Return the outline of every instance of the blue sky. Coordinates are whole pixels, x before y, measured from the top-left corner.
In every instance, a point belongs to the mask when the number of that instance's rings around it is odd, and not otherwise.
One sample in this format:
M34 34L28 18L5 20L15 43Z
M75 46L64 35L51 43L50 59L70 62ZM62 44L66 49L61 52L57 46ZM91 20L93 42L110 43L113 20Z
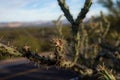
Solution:
M55 20L59 17L59 15L63 14L61 10L60 9L60 8L57 3L57 0L0 0L0 22L5 22L20 21L24 22L25 21L36 21L40 20L44 21ZM70 10L74 17L75 18L81 9L83 5L85 0L66 0L68 5L69 5ZM105 13L106 11L102 6L97 3L97 0L93 0L93 4L90 10L90 11L87 15L87 17L89 17L93 15L99 15L99 13L102 9ZM65 19L65 17L62 18Z

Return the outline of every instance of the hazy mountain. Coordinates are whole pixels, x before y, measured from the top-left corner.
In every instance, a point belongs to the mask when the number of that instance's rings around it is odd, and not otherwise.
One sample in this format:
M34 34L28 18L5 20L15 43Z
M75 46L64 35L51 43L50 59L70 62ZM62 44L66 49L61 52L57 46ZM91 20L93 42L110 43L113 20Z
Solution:
M3 22L0 23L0 27L7 27L11 28L22 27L44 27L55 26L52 21L35 21L31 22L5 22L1 23ZM68 21L67 20L63 20L62 23L64 24L68 24Z
M29 22L0 22L0 27L7 27L11 28L22 27L50 27L55 26L53 22L51 21L33 21ZM65 25L69 25L70 23L65 19L66 20L62 20L62 24ZM84 23L88 23L90 19L91 18L85 18L84 21ZM97 21L97 19L93 20L96 21Z
M28 27L31 26L29 27L35 26L39 27L44 26L53 26L53 23L50 21L35 21L31 22L8 22L0 23L0 27L7 27L11 28L22 27Z

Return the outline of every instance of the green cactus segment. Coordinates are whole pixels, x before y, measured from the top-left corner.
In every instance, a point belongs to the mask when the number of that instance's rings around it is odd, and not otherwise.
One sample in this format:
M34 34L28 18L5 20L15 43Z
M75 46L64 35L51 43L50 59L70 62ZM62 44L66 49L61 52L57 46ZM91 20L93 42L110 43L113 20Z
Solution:
M92 0L86 0L86 1L83 8L82 7L81 11L78 16L75 22L76 24L80 24L82 21L86 16L86 15L88 12L92 4Z
M99 77L98 76L97 80L116 80L112 72L113 71L111 71L104 67L106 66L102 65L104 66L98 65L97 70L98 71L97 74Z
M13 48L7 46L1 43L0 44L0 54L5 55L9 55L13 56L11 55L16 56L21 56L20 52Z
M69 10L69 8L66 3L65 0L58 0L58 2L61 8L64 13L64 14L70 23L73 24L74 22L73 16L71 14Z

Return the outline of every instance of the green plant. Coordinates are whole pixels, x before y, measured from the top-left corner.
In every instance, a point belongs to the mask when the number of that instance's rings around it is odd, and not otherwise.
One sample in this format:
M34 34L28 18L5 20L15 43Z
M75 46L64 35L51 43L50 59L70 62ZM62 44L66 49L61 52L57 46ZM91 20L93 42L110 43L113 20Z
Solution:
M111 71L107 69L103 64L103 66L99 65L98 66L97 68L98 72L96 75L99 76L97 80L116 80L114 76L113 77L112 69Z

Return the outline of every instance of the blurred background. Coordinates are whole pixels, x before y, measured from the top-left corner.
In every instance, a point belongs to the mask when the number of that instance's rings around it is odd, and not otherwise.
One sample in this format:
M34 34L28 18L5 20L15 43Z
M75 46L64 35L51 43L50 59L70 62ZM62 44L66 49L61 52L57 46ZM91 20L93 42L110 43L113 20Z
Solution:
M9 46L15 47L19 48L24 46L25 45L29 45L34 51L41 52L46 52L54 50L52 48L51 41L53 37L57 35L57 30L55 24L54 25L53 21L57 20L58 17L63 14L58 5L57 0L0 0L0 43L3 43ZM119 36L120 34L120 0L93 0L93 4L91 8L84 21L85 24L89 23L90 20L93 15L94 17L94 23L100 20L100 11L102 11L110 23L111 24L109 34L113 32ZM66 0L72 14L74 18L76 18L83 5L85 0ZM66 38L66 40L69 36L70 30L69 28L70 24L66 19L64 16L63 16L61 20L63 25L63 33ZM3 56L0 56L0 59L4 59Z

